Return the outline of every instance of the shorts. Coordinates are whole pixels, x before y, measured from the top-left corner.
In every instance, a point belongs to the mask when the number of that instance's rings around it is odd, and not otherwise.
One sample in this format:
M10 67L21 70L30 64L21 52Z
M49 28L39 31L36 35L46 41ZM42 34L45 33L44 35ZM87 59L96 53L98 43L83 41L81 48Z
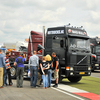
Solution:
M56 78L54 79L59 78L59 70L58 68L56 72L54 69L54 78Z

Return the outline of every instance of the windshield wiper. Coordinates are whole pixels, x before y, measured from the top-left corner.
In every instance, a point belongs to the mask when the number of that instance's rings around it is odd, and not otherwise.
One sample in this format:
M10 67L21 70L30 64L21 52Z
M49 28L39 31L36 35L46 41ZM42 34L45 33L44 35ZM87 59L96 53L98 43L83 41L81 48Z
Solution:
M87 50L86 53L89 53L91 51Z
M84 52L89 53L90 51L86 49L85 49L80 52Z
M78 49L74 49L70 50L73 52L80 51Z
M83 50L80 52L85 52L87 50Z

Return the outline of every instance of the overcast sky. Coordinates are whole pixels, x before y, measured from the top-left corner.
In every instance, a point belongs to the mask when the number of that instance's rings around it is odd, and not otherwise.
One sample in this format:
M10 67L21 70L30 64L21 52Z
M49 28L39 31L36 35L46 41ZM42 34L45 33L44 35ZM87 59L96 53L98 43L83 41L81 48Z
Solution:
M99 36L100 38L100 0L0 0L0 42L9 42L24 41L26 37L27 38L28 38L31 30L42 32L42 27L45 26L46 28L54 26L59 26L66 25L70 22L72 26L78 26L76 27L83 26L84 28L90 37L94 37Z

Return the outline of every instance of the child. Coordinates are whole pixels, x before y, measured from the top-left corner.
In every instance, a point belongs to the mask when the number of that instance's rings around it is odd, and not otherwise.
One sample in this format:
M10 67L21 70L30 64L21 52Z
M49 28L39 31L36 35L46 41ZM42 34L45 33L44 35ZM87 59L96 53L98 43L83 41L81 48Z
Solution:
M49 65L46 61L45 55L44 57L43 55L42 62L40 64L41 69L42 73L43 84L43 88L44 90L46 86L47 89L48 85L48 73Z

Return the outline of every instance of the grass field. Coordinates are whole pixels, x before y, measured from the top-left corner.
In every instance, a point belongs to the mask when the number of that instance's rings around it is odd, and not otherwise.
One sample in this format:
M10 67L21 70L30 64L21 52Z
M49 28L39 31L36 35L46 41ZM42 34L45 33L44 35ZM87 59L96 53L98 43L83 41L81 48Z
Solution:
M70 86L75 87L79 89L80 89L93 93L100 95L100 78L98 78L87 76L83 76L85 77L82 77L81 81L80 81L77 83L72 83L68 81L70 80L66 79L64 79L63 78L62 83Z

